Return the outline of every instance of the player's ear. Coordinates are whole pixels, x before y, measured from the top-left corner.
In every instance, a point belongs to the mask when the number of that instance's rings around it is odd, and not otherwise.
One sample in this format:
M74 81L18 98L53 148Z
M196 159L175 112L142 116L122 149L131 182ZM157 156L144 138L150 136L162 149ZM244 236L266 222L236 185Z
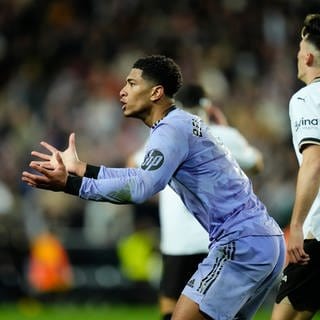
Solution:
M164 89L162 85L157 85L153 87L151 93L151 99L152 101L156 101L160 99L164 94Z
M307 66L312 66L314 62L314 56L313 54L309 52L306 56L306 62Z

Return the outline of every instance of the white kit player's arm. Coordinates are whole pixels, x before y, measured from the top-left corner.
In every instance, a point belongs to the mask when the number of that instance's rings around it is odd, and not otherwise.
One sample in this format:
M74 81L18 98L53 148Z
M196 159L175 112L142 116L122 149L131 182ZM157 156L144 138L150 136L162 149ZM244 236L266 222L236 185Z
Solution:
M292 98L290 102L290 116L294 147L299 161L300 167L297 178L296 193L295 201L290 226L290 235L288 243L288 252L290 261L295 263L299 262L304 263L308 262L308 255L304 252L303 245L303 240L305 236L311 238L315 236L310 229L308 234L303 234L303 225L306 220L311 207L319 191L320 183L320 133L318 119L318 105L314 103L306 93L306 87L296 93Z
M319 191L320 185L320 145L310 145L303 152L303 160L300 167L297 180L295 201L290 226L290 240L288 244L288 252L290 257L290 261L295 263L300 261L301 257L304 253L301 245L303 242L303 234L302 230L303 224L314 201ZM309 233L308 237L313 237L313 235Z

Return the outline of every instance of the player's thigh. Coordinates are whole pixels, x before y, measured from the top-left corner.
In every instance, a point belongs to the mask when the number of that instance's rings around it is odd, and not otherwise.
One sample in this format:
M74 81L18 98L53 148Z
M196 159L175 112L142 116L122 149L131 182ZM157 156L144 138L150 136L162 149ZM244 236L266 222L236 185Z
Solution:
M271 320L292 320L295 318L296 312L293 308L291 304L287 298L284 298L279 304L275 303L273 307L272 313Z
M172 314L177 302L177 299L170 298L163 296L160 295L159 299L159 303L160 313L163 314Z
M311 320L315 314L315 312L307 311L298 311L294 309L287 296L279 303L275 303L273 307L272 313L271 320Z
M198 304L193 301L184 295L181 295L176 305L172 318L172 320L206 320L209 318L205 318L200 311L199 308Z

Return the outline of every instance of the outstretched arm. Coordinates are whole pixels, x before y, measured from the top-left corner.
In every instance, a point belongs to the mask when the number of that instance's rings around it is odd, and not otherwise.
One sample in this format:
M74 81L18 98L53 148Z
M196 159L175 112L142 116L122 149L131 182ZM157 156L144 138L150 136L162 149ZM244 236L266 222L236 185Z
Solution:
M68 153L62 153L54 150L51 146L45 146L51 149L52 155L37 154L42 161L32 161L29 166L37 172L33 173L24 171L22 174L22 180L33 187L57 191L61 191L90 200L111 202L120 204L127 203L142 203L165 187L181 162L185 158L186 150L184 143L176 143L181 137L181 133L176 128L165 125L160 125L149 140L149 148L144 161L145 165L140 168L110 168L102 166L98 167L87 165L83 166L80 161L80 168L86 169L82 171L82 176L76 171L79 176L69 175L67 168L61 156ZM79 164L74 155L71 162ZM173 154L174 149L175 157L169 156ZM73 149L68 147L67 150Z
M320 183L320 145L311 145L303 150L303 160L298 174L296 190L296 196L290 226L290 233L287 250L288 252L290 262L305 264L309 261L309 255L303 250L303 224L305 220L313 202L319 191ZM308 235L311 237L315 235Z

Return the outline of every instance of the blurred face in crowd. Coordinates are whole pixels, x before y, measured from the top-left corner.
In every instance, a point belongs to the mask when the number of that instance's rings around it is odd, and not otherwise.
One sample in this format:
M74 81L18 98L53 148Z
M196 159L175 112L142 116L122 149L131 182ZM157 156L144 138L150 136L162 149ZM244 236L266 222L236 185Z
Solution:
M120 94L120 100L122 104L122 111L126 117L132 117L139 118L143 120L148 116L150 112L152 107L152 103L151 98L153 92L154 86L152 82L147 80L142 77L142 69L132 68L126 80L126 85L121 89Z

